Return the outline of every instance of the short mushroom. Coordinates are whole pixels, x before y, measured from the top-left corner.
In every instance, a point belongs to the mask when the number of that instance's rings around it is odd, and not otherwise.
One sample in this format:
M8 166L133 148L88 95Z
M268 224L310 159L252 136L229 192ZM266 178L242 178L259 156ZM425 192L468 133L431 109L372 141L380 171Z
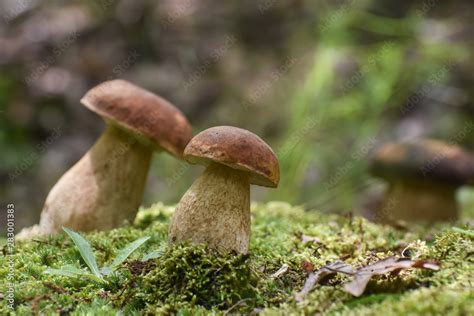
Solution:
M377 150L372 161L371 170L373 174L388 181L389 187L382 206L375 214L375 219L382 222L405 221L433 222L438 221L449 221L457 219L459 210L455 197L456 190L463 185L474 184L474 156L457 145L452 145L436 140L429 139L402 143L388 143Z
M190 241L194 243L206 243L210 248L248 253L250 234L250 184L254 184L268 187L277 187L279 182L279 164L276 156L270 147L258 136L246 130L229 126L219 126L210 128L196 135L185 148L184 155L185 160L191 163L207 166L204 172L193 184L182 198L177 206L172 218L169 230L169 239L171 243Z
M119 226L125 221L133 221L141 201L153 151L165 150L180 159L187 143L192 137L192 129L184 115L174 106L164 99L124 80L113 80L102 83L90 90L80 101L83 105L103 118L107 122L107 127L101 136L89 151L68 171L63 175L51 190L46 199L39 224L23 230L16 238L25 239L35 236L58 233L63 226L79 231L104 230Z

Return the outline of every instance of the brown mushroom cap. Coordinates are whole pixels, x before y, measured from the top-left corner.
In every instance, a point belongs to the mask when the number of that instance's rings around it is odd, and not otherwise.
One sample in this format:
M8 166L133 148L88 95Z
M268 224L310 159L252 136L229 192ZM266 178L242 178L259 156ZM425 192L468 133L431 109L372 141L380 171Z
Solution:
M450 183L455 185L474 184L474 155L456 145L452 145L436 140L427 139L409 142L399 143L390 143L383 146L377 150L374 156L371 167L372 172L377 176L388 179L398 179L402 178L427 179Z
M185 147L188 142L192 137L192 129L186 118L179 109L166 100L146 90L124 80L113 80L104 82L89 90L81 100L82 104L92 111L100 115L107 121L117 125L134 135L139 139L144 139L152 145L165 150L176 156L181 158Z
M279 182L280 175L278 159L272 149L258 136L246 130L229 126L216 126L203 131L194 137L185 148L184 155L185 160L192 163L207 165L211 162L222 164L234 169L245 171L250 174L250 182L253 184L270 187L277 187Z

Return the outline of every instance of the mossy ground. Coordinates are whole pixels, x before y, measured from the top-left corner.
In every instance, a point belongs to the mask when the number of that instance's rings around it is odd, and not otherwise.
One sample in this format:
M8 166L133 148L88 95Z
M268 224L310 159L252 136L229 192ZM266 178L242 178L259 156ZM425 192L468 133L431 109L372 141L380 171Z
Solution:
M92 243L99 265L110 261L118 249L141 236L153 236L146 244L137 250L121 268L104 285L88 279L48 275L43 272L48 267L58 268L66 263L85 266L71 240L64 236L17 244L14 257L16 278L15 301L17 314L34 314L111 315L120 311L124 314L154 314L159 313L188 315L242 313L259 313L266 315L310 314L347 315L474 315L472 283L474 279L474 256L473 237L468 233L452 230L452 224L424 229L415 227L403 231L368 222L358 217L330 215L306 211L283 203L274 202L263 205L254 205L252 212L251 254L246 256L213 253L202 246L181 245L173 248L167 248L167 227L173 208L159 204L141 211L135 225L106 232L92 233L84 236ZM302 262L310 260L317 268L331 261L342 260L355 266L361 266L392 255L399 255L407 246L411 254L439 261L442 270L436 272L423 270L403 271L399 276L381 276L371 281L365 294L357 299L343 291L341 285L348 277L338 276L317 287L301 302L294 301L294 293L301 289L307 276L302 267ZM0 314L11 313L4 298L8 263L3 255L0 259L0 277L2 281L0 305ZM145 262L139 260L150 251L160 251L159 257ZM284 264L290 265L288 272L277 278L270 277ZM302 242L301 234L317 237L317 242Z

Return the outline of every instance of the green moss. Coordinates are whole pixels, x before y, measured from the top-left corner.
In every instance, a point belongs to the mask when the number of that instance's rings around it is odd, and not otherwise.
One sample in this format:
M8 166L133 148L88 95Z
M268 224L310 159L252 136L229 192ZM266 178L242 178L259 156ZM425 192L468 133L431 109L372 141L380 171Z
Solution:
M139 267L130 281L125 292L120 297L124 298L131 297L134 306L141 309L145 307L150 311L176 311L185 307L190 309L197 305L210 309L228 309L236 302L243 299L256 300L259 296L257 287L261 276L252 269L252 264L248 256L229 254L220 254L208 250L203 246L190 247L186 245L182 245L166 250L160 260L156 260L145 265L139 262L131 263ZM129 303L128 298L123 301ZM160 302L159 306L155 303Z
M169 218L174 208L158 204L149 209L141 210L134 225L107 232L91 233L85 236L91 243L100 265L111 261L118 250L130 242L142 236L153 236L103 285L87 279L79 279L43 274L47 267L57 268L68 263L85 267L71 240L64 236L17 244L14 257L16 313L21 315L39 312L46 314L113 314L122 310L126 314L158 313L187 315L260 312L267 315L309 314L320 313L332 315L383 315L474 314L472 289L474 250L472 234L464 233L470 228L457 223L461 230L454 230L449 226L439 226L428 229L413 227L404 231L370 223L358 217L327 215L316 212L306 212L301 208L274 202L263 205L254 205L252 209L252 227L251 254L246 256L211 251L204 246L181 245L171 248L167 247L166 237ZM302 287L307 276L300 264L308 260L318 267L335 260L343 260L356 266L368 264L391 255L399 254L403 249L422 258L432 258L440 261L442 269L437 272L421 270L403 271L399 276L381 276L371 281L365 294L358 299L342 291L341 283L349 277L338 276L315 288L303 302L296 302L293 297ZM8 272L7 256L0 258L0 279L4 283ZM160 251L160 257L145 262L141 261L143 255L152 251ZM277 279L270 276L286 263L290 269ZM0 300L0 314L10 313L5 300ZM301 234L316 237L316 241L302 243ZM2 283L1 289L4 298L6 285Z

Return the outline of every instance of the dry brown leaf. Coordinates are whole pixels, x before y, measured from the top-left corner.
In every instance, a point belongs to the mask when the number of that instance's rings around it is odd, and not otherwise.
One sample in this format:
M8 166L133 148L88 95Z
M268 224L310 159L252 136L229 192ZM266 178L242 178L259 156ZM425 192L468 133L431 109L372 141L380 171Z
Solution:
M354 280L345 284L344 288L346 292L358 297L364 292L366 287L372 276L390 273L394 274L399 272L404 269L415 268L421 268L435 270L439 270L439 265L432 262L421 260L413 260L406 258L389 257L373 264L357 269L354 268L350 265L340 261L337 261L324 266L314 272L314 266L312 263L305 261L302 264L303 269L309 273L308 277L302 290L294 295L297 301L302 301L307 294L313 289L316 284L326 277L331 276L337 273L341 273L355 276Z
M439 266L434 263L421 260L413 260L406 258L389 257L387 258L357 270L354 275L354 280L344 285L345 291L357 297L363 294L370 279L375 275L380 275L388 273L397 273L404 269L415 268L421 268L435 270L439 270Z
M305 260L302 265L305 270L309 273L307 280L305 282L303 289L299 292L295 294L295 299L298 301L302 301L307 294L313 289L316 284L326 277L338 273L353 274L355 271L353 267L343 262L339 261L331 263L322 267L313 273L314 267L310 262L312 269L310 270L304 268L309 266Z

